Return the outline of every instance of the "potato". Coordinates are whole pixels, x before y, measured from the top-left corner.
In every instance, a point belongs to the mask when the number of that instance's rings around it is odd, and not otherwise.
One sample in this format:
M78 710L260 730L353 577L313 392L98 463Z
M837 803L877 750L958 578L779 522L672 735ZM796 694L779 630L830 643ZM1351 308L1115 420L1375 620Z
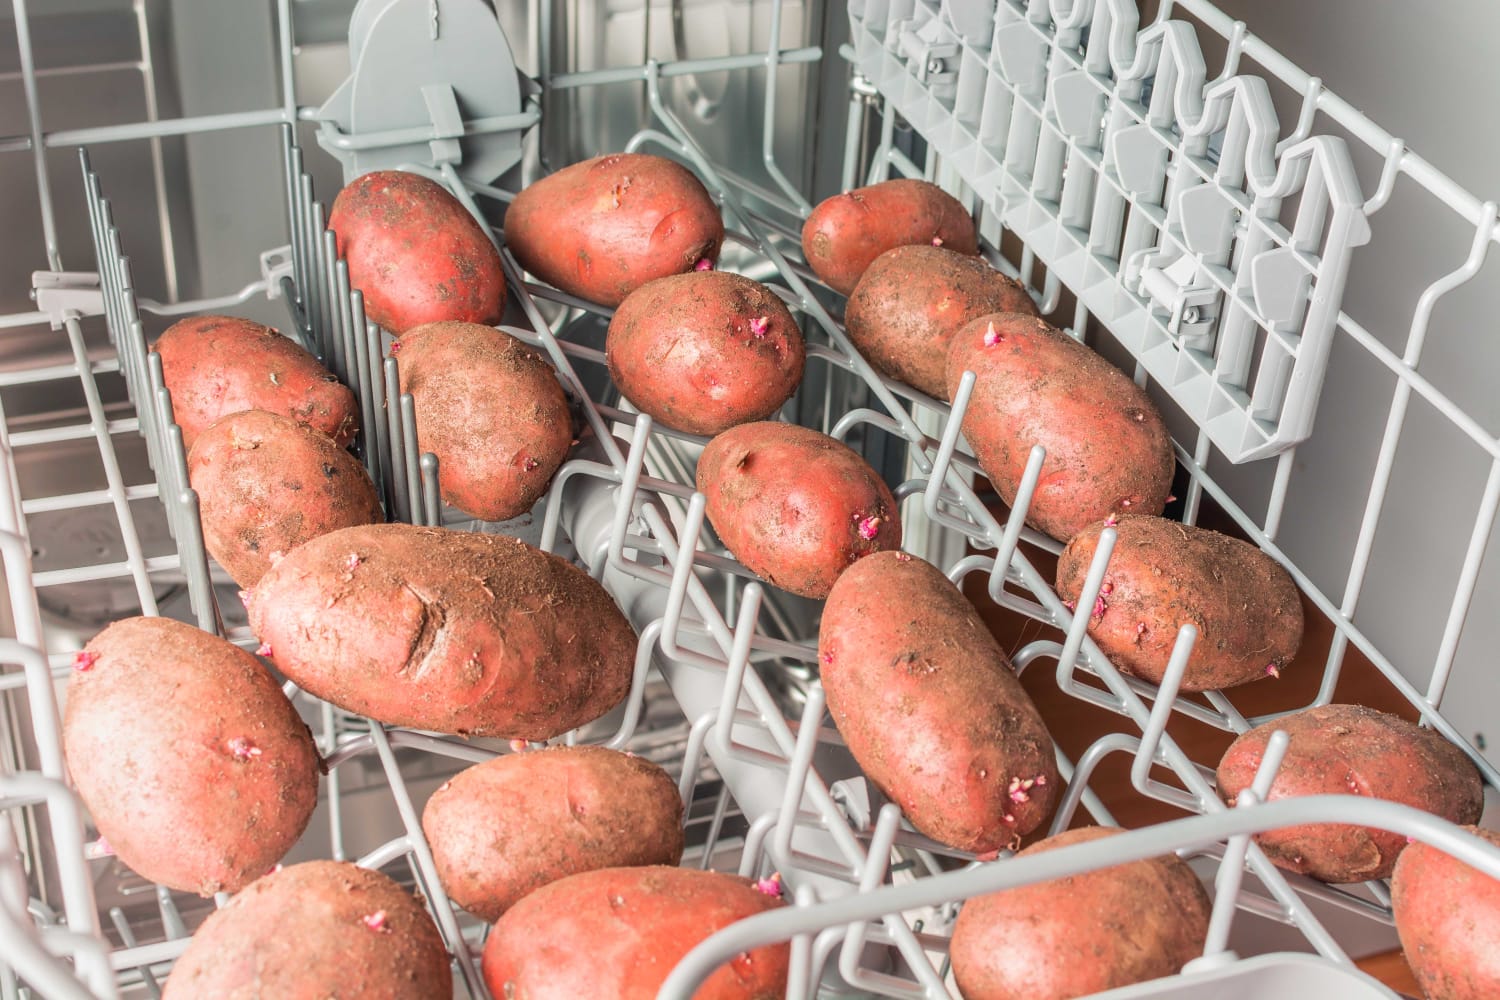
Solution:
M318 537L292 551L263 576L250 596L250 625L280 670L306 690L342 708L389 724L463 735L544 741L604 715L624 698L631 684L637 640L631 625L601 585L572 564L511 537L393 524L352 527Z
M570 876L533 892L507 911L491 932L483 954L482 973L493 996L542 1000L575 1000L587 997L614 1000L653 1000L670 971L694 946L731 923L780 906L779 895L763 892L748 880L715 872L666 867L608 868ZM789 968L789 946L777 943L744 953L714 972L694 994L694 1000L770 1000L784 996Z
M253 586L273 562L307 540L343 527L381 522L384 518L374 486L362 464L324 435L287 418L264 411L252 410L229 415L209 426L196 441L187 459L190 483L199 496L203 536L208 551L243 589Z
M1231 687L1275 675L1294 658L1302 640L1303 616L1298 588L1285 569L1256 546L1220 533L1157 517L1131 516L1115 520L1117 539L1100 594L1091 613L1088 631L1104 653L1123 671L1156 684L1162 680L1180 625L1192 623L1199 633L1181 685L1183 691L1200 691ZM1056 578L1058 595L1076 604L1106 520L1085 528L1073 537L1059 559Z
M1500 882L1421 841L1407 846L1396 862L1390 884L1395 923L1406 958L1428 1000L1491 1000L1500 995ZM1500 834L1470 826L1467 831L1500 848Z
M473 323L443 322L417 326L397 340L401 388L413 396L419 451L435 453L439 461L440 490L444 501L469 515L487 521L504 521L531 510L568 454L574 437L568 402L551 366L534 350L506 333Z
M627 296L610 321L606 344L606 359L612 378L632 404L669 428L712 436L737 424L769 418L793 395L803 376L806 346L795 319L777 295L759 282L731 273L707 270L651 280Z
M263 410L289 417L333 438L341 447L351 442L358 426L358 405L352 392L321 366L311 354L270 327L235 317L211 315L185 318L170 326L151 348L162 360L164 385L171 392L175 420L182 430L184 448L190 450L200 432L225 415L247 410Z
M1258 726L1237 738L1221 759L1217 770L1218 792L1229 803L1252 782L1271 735L1278 729L1288 732L1288 748L1267 800L1322 794L1366 795L1421 809L1462 825L1477 822L1483 807L1482 780L1476 767L1463 752L1433 731L1419 727L1396 716L1357 705L1335 704L1306 709ZM1350 883L1390 877L1398 856L1407 845L1405 836L1376 828L1339 824L1309 824L1256 834L1255 841L1277 866L1330 883Z
M326 1000L333 997L390 1000L447 1000L453 992L450 960L440 934L420 902L386 875L345 862L319 860L293 865L262 878L206 919L174 966L163 991L164 1000Z
M971 255L978 252L977 234L971 214L959 201L935 185L925 181L905 178L889 180L828 198L812 209L800 236L805 259L817 276L833 289L847 296L855 287L864 271L882 254L901 245L927 245Z
M864 459L840 442L811 429L775 422L741 424L714 437L704 449L697 463L696 488L706 496L706 515L723 542L742 564L776 586L805 597L824 598L838 576L855 560L878 551L900 548L901 533L899 509L888 487Z
M1026 519L1028 524L1063 542L1091 523L1121 513L1161 514L1170 493L1175 464L1170 436L1150 398L1124 374L1087 347L1038 318L1014 314L996 314L971 321L954 334L946 364L948 394L951 400L966 369L978 378L961 428L981 467L1006 503L1013 504L1032 446L1040 444L1048 451Z
M965 596L933 565L905 554L885 551L860 560L838 577L824 607L819 634L819 658L828 707L841 735L866 775L896 803L919 831L954 848L981 853L999 850L1040 825L1050 812L1059 783L1053 742L1037 710L1012 671L1005 654Z
M446 320L493 324L502 318L506 285L499 253L480 224L453 194L436 182L416 174L395 170L369 172L348 183L334 199L327 226L335 232L338 252L347 262L351 287L362 291L366 317L397 336L420 324Z
M320 761L310 733L270 673L249 653L218 637L168 618L134 617L112 623L76 655L67 691L62 743L70 774L100 833L122 863L145 878L173 889L208 894L237 891L262 875L294 845L307 825L317 801Z
M1004 312L1037 315L1037 308L1024 286L993 268L981 258L926 244L901 246L884 252L868 266L849 297L845 317L847 334L863 356L882 373L943 401L948 398L945 368L948 347L953 335L964 324L980 316Z
M466 769L436 791L425 806L422 822L444 888L455 903L491 923L528 893L568 875L602 868L678 864L684 851L683 804L673 780L658 766L635 755L593 746L560 747L508 755Z
M965 1000L1067 1000L1175 974L1202 951L1212 909L1206 891L1190 867L1174 855L1169 854L973 898L961 908L950 943L951 966ZM1053 836L1019 852L1020 858L1075 844L1095 841L1124 832L1116 828L1084 827Z
M567 166L521 190L508 209L505 220L505 245L525 269L564 292L608 306L620 305L628 294L650 280L713 265L718 257L724 237L723 220L710 194L694 174L672 160L644 154L625 153L599 157Z

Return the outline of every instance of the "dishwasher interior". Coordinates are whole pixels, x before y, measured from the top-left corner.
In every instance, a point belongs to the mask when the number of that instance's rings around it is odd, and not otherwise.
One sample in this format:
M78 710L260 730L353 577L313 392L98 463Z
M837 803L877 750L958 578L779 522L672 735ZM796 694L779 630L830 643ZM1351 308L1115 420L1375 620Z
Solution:
M173 616L255 649L237 587L207 556L172 408L148 344L178 317L220 311L272 324L298 338L357 394L363 431L355 447L393 520L515 535L579 562L606 585L641 634L640 669L625 705L566 739L629 749L664 764L685 794L690 865L782 878L796 907L716 934L675 971L662 996L686 997L710 971L765 935L794 942L789 996L957 997L945 948L961 900L1019 883L1173 850L1189 860L1215 896L1205 956L1179 976L1110 993L1122 997L1394 996L1350 961L1394 946L1388 885L1329 886L1277 869L1248 838L1263 829L1353 816L1441 846L1500 878L1500 854L1435 818L1374 800L1223 803L1187 729L1228 736L1312 703L1382 698L1462 747L1482 770L1489 801L1500 781L1487 740L1497 563L1487 557L1500 496L1500 413L1474 316L1494 315L1496 211L1263 41L1226 11L1255 5L1188 0L643 0L280 0L200 3L14 0L0 98L0 169L12 237L0 282L0 552L8 596L0 673L0 996L152 996L214 901L153 886L114 861L66 784L57 719L74 652L110 620L141 613ZM1065 856L1062 870L957 852L917 833L861 774L826 715L817 662L817 604L758 583L705 529L692 469L704 439L659 427L620 398L602 362L608 310L529 280L507 253L504 329L549 357L586 430L536 510L505 524L479 523L440 503L432 457L421 455L386 333L370 323L324 221L334 193L357 173L400 166L443 182L503 244L504 208L522 186L567 163L619 149L665 154L693 168L722 207L728 236L720 266L768 283L803 322L808 375L781 417L836 436L871 460L902 501L907 550L938 565L998 622L1018 671L1111 721L1058 760L1069 787L1050 829L1085 820L1137 831ZM819 283L800 255L801 222L823 196L897 175L934 180L972 209L991 263L1029 285L1044 314L1131 374L1160 405L1176 441L1179 487L1168 516L1239 533L1288 565L1321 629L1283 679L1196 696L1122 675L1050 586L1059 548L990 493L959 430L967 397L938 401L875 373L841 328L842 298ZM421 890L455 960L458 996L488 997L475 962L486 927L447 901L416 818L427 796L458 770L511 747L382 726L295 692L328 766L317 815L287 860L353 859ZM1078 602L1093 606L1103 563Z

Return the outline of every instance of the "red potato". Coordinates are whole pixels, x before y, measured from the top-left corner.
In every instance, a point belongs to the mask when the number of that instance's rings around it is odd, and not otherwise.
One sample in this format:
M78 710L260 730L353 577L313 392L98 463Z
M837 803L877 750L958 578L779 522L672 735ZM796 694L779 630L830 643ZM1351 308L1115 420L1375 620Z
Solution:
M847 296L855 287L864 271L882 254L896 247L910 245L934 246L969 255L978 253L977 232L970 212L959 201L929 182L905 178L889 180L828 198L815 207L802 228L801 241L806 262L829 287Z
M1391 895L1395 923L1405 955L1427 1000L1492 1000L1500 995L1500 882L1432 846L1419 842L1408 846L1397 860L1391 880ZM1470 826L1467 831L1500 848L1500 834Z
M629 294L611 319L606 344L606 358L612 378L631 402L665 426L695 434L714 435L737 424L769 418L793 395L803 376L806 347L794 317L776 294L758 282L727 272L706 270L652 280Z
M983 471L1007 504L1013 504L1032 447L1040 443L1048 453L1025 521L1034 528L1062 541L1112 514L1161 514L1170 494L1175 465L1170 436L1151 399L1123 373L1087 347L1038 318L1016 314L994 314L967 323L953 337L947 361L947 389L951 400L965 371L974 371L977 380L961 427Z
M442 500L469 515L487 521L504 521L529 511L542 496L570 450L574 432L568 402L553 370L537 351L497 329L472 323L442 322L415 327L398 340L400 387L413 396L419 450L437 455Z
M696 484L706 499L706 515L723 542L743 565L773 584L803 597L824 598L839 575L854 561L875 552L900 548L901 528L898 506L885 482L858 454L832 438L807 428L775 422L755 422L734 427L711 439L698 460Z
M362 291L366 317L398 336L420 324L448 320L490 324L501 320L506 287L499 253L479 223L451 193L440 184L414 173L391 170L365 173L341 190L330 211L328 225L336 235L338 253L347 260L351 287Z
M680 959L699 943L729 924L781 906L779 896L762 891L748 880L711 871L663 867L606 869L578 874L547 885L522 899L494 926L484 949L482 970L493 996L533 1000L578 1000L585 997L618 1000L655 1000L660 986ZM776 1000L784 995L789 968L789 946L776 943L740 955L710 976L694 995L694 1000Z
M630 153L608 155L570 165L522 189L508 209L505 221L506 246L525 269L564 292L607 306L619 306L628 294L651 280L716 263L725 233L719 210L703 184L685 167L662 157Z
M1315 707L1273 720L1243 734L1231 744L1217 767L1218 793L1232 805L1238 793L1251 784L1271 735L1278 729L1288 733L1290 743L1267 800L1322 794L1367 795L1424 810L1458 824L1476 823L1483 809L1483 782L1477 768L1461 750L1433 731L1421 728L1394 715L1355 705L1338 704ZM1376 828L1339 824L1308 824L1257 834L1254 839L1277 866L1330 883L1349 883L1389 877L1407 842L1404 836Z
M211 315L183 318L165 331L151 349L161 357L164 383L172 397L174 419L182 431L184 448L190 450L201 432L223 416L247 410L263 410L289 417L333 438L341 447L351 442L358 427L358 405L352 392L321 366L311 354L270 327L235 317Z
M343 862L319 860L293 865L260 879L206 919L175 964L162 992L165 1000L346 1000L448 1000L453 990L450 960L441 936L419 900L385 875Z
M1199 632L1180 687L1187 692L1231 687L1275 675L1295 657L1302 637L1303 614L1297 586L1283 567L1257 547L1220 533L1156 517L1130 516L1116 520L1117 537L1101 593L1092 610L1088 631L1104 653L1123 671L1156 684L1162 680L1181 624L1193 624ZM1058 595L1076 604L1106 522L1099 522L1076 533L1059 558L1056 577Z
M924 244L896 247L880 255L868 266L848 299L845 318L848 335L863 356L882 373L938 399L947 400L946 363L948 345L960 326L978 317L1006 311L1037 316L1037 308L1024 286L991 267L983 258Z
M222 418L200 434L187 459L190 483L199 496L204 541L208 551L242 588L251 588L278 558L310 539L342 527L381 522L384 518L374 486L362 464L324 435L282 416L252 409Z
M118 620L92 639L75 658L63 724L64 750L70 774L99 831L121 862L143 877L173 889L211 895L219 891L236 892L265 873L302 836L317 802L320 761L310 733L272 676L253 656L221 638L169 618L139 617Z
M967 599L935 566L902 553L883 552L859 560L839 577L828 596L819 630L819 660L828 706L841 735L866 775L898 805L918 830L950 846L978 853L997 851L1039 826L1049 814L1059 785L1054 746L1044 722L1013 672L1003 651Z
M950 947L953 970L964 1000L1068 1000L1176 974L1187 963L1201 954L1212 908L1203 886L1187 863L1170 854L973 898L964 904L955 925ZM1019 852L1020 858L1123 833L1117 828L1085 827L1050 837Z
M600 868L678 864L684 850L683 805L675 783L660 767L635 755L592 746L564 746L500 757L466 769L436 791L425 806L422 822L443 887L455 902L490 923L529 893L567 876Z
M624 698L630 687L638 641L632 626L602 586L574 565L511 537L393 524L348 528L315 538L289 553L263 576L249 598L250 625L280 670L304 689L340 707L392 725L466 735L545 741L604 715Z

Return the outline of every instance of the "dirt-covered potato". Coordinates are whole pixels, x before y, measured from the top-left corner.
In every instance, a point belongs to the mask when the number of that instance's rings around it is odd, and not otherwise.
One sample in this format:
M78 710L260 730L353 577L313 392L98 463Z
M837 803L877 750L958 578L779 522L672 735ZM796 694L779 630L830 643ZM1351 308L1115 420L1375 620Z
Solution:
M450 959L439 932L420 901L386 875L343 862L317 860L293 865L260 879L206 919L176 963L162 991L165 1000L325 1000L449 1000L453 990Z
M366 317L398 336L417 325L444 320L491 323L501 320L506 287L499 254L478 222L452 193L436 182L416 174L397 170L380 170L361 175L340 191L330 211L328 225L336 235L338 253L347 260L351 287L362 291Z
M1104 653L1123 671L1158 684L1162 680L1180 625L1193 624L1199 631L1181 686L1187 692L1231 687L1278 674L1295 657L1302 637L1303 615L1298 589L1285 569L1257 547L1220 533L1157 517L1131 516L1114 519L1117 537L1101 593L1091 613L1088 631ZM1075 534L1058 561L1056 585L1060 598L1077 602L1106 521L1096 523Z
M665 426L695 434L714 435L737 424L770 418L793 395L803 376L805 344L794 317L775 293L760 283L730 272L704 271L655 279L632 292L615 312L608 329L605 354L612 378L630 402Z
M924 244L902 246L884 252L870 264L849 296L845 317L848 336L865 358L882 373L941 400L948 399L945 370L948 347L953 335L966 323L980 316L1008 312L1037 315L1037 308L1024 286L993 268L980 257Z
M413 396L419 450L437 455L442 499L468 515L487 521L504 521L531 510L568 454L574 436L567 399L550 365L533 349L504 332L474 323L442 322L415 327L397 341L401 389Z
M1458 824L1476 823L1483 808L1483 786L1479 771L1463 752L1434 731L1417 726L1397 716L1356 705L1334 704L1311 708L1264 723L1235 739L1217 766L1218 793L1229 803L1252 782L1272 733L1284 729L1290 739L1286 753L1267 800L1322 794L1362 795L1392 801L1429 812ZM1276 865L1329 883L1348 883L1389 877L1407 842L1404 836L1375 828L1341 824L1309 824L1256 834L1254 839Z
M901 807L916 829L950 846L979 853L999 850L1037 827L1049 815L1059 784L1053 743L1045 725L995 639L967 599L935 566L902 553L881 552L859 560L839 577L826 601L819 632L819 660L828 706L841 735L868 777Z
M898 507L887 485L864 459L839 441L811 429L775 422L756 422L736 426L714 437L703 450L697 465L697 489L706 495L706 516L723 542L742 564L771 583L803 597L824 598L840 573L861 556L900 547L901 527Z
M1417 842L1407 847L1397 859L1390 885L1394 919L1405 956L1428 1000L1492 1000L1500 995L1500 882L1426 843ZM1500 833L1471 826L1467 831L1500 848Z
M814 208L802 228L801 243L806 261L821 280L840 293L849 294L874 260L895 247L910 245L935 246L970 255L978 252L977 232L970 212L955 198L933 184L922 180L899 178L852 190L826 199Z
M955 924L950 950L953 970L964 1000L1068 1000L1176 974L1202 951L1212 906L1193 869L1174 855L1169 854L974 898L965 903ZM1116 828L1084 827L1050 837L1019 852L1018 859L1119 834Z
M723 220L710 194L694 174L672 160L646 154L624 153L598 157L567 166L522 189L508 209L505 218L505 244L524 268L551 285L589 301L609 306L618 306L628 294L649 280L714 265L724 238Z
M674 781L661 767L633 754L592 746L561 746L538 751L508 755L466 769L436 791L426 805L422 821L444 889L453 900L482 919L493 922L525 895L560 878L599 868L678 864L684 851L683 804Z
M1007 504L1013 503L1032 447L1040 443L1047 451L1026 523L1063 542L1085 527L1112 514L1161 514L1170 493L1175 464L1170 435L1152 401L1129 377L1087 347L1038 318L1016 314L997 314L970 321L953 336L947 361L947 391L951 400L965 371L974 371L977 380L961 427L983 471Z
M246 410L263 410L286 416L326 434L342 446L352 441L358 425L358 405L352 392L319 364L314 356L272 328L236 317L210 314L182 319L162 333L151 349L161 357L164 383L171 394L175 421L182 430L184 449L191 449L198 435L221 417Z
M393 524L353 527L323 535L292 551L266 573L249 596L250 625L279 669L304 689L340 707L394 725L465 735L544 741L600 717L618 704L629 690L636 652L635 631L608 593L582 569L513 537Z
M270 673L250 654L223 639L169 618L139 617L119 620L94 637L76 657L68 686L62 737L68 770L99 831L119 860L143 877L173 889L208 895L221 891L236 892L268 871L302 835L316 804L321 763L310 733Z

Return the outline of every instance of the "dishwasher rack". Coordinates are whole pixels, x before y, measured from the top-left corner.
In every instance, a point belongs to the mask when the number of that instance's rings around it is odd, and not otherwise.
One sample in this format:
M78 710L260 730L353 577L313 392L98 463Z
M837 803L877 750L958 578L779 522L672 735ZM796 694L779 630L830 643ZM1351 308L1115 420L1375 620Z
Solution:
M230 309L260 296L284 301L294 332L358 395L363 421L357 449L395 520L522 533L585 564L613 593L641 635L632 689L622 710L568 739L623 747L672 729L686 802L707 773L724 782L702 842L702 863L782 876L798 907L742 922L706 941L675 970L662 995L682 998L717 965L758 942L793 941L792 995L954 996L943 946L959 901L976 894L1174 850L1211 868L1216 898L1205 956L1179 976L1112 996L1186 996L1211 984L1225 996L1389 996L1354 970L1313 903L1389 923L1386 887L1329 887L1279 872L1248 839L1254 831L1310 821L1368 822L1435 844L1500 878L1500 853L1442 821L1389 803L1340 796L1262 803L1285 744L1274 740L1255 783L1230 810L1215 796L1210 761L1193 761L1165 730L1174 713L1235 733L1253 725L1221 693L1186 699L1177 689L1196 634L1185 626L1160 687L1119 674L1026 555L1059 547L1021 525L1044 455L1035 449L1013 511L998 516L973 488L977 467L959 440L971 375L950 406L878 377L850 345L826 294L799 258L797 232L811 204L780 167L768 118L762 138L765 184L707 156L663 95L674 76L767 72L770 108L779 67L834 57L815 48L781 50L777 2L765 54L563 74L546 70L517 114L459 124L459 135L544 128L548 94L625 83L643 84L654 122L626 147L668 153L694 167L724 209L730 239L723 263L767 280L807 325L810 387L792 415L860 448L900 447L907 470L897 488L915 547L959 581L977 572L996 605L1062 631L1063 641L1032 641L1013 656L1018 671L1050 660L1062 691L1117 714L1120 726L1061 769L1069 784L1051 828L1065 829L1081 806L1096 823L1113 819L1088 785L1101 759L1127 754L1136 792L1198 815L1019 862L980 860L921 837L860 777L827 719L816 675L816 629L706 536L689 469L702 439L658 427L610 393L597 337L609 311L525 280L495 222L512 193L463 175L450 122L433 121L429 162L405 164L445 184L497 238L513 303L503 329L546 353L578 408L585 430L531 524L478 525L439 504L435 459L418 453L411 398L401 396L387 336L365 320L296 143L290 0L278 0L284 104L263 112L46 134L33 98L30 135L14 145L35 155L52 270L36 273L37 312L0 318L4 331L48 324L66 340L71 362L0 374L0 388L44 384L81 397L79 420L32 428L0 419L0 546L15 637L0 648L0 684L37 754L33 769L0 775L0 995L20 995L20 981L47 997L151 995L198 917L179 895L148 887L158 919L146 926L111 913L115 940L105 939L93 885L108 846L88 841L84 816L64 781L56 693L71 669L72 648L50 646L37 594L53 587L127 580L145 613L159 613L164 581L200 627L253 647L236 599L209 564L159 362L145 348L151 318ZM855 79L844 186L896 173L939 181L972 205L994 263L1031 284L1049 316L1074 297L1071 334L1109 338L1131 351L1138 380L1185 410L1194 433L1178 438L1189 523L1207 497L1274 556L1297 441L1317 431L1314 414L1330 337L1350 336L1398 378L1348 591L1335 601L1289 564L1305 594L1336 628L1318 701L1330 700L1348 646L1361 650L1433 727L1468 751L1493 789L1500 776L1440 708L1500 496L1500 443L1416 371L1434 305L1477 272L1495 238L1496 205L1476 200L1202 0L1177 0L1143 28L1120 0L1000 0L994 5L918 0L855 0L850 5ZM259 281L222 298L160 305L137 296L107 177L80 156L98 272L63 272L56 251L43 150L225 129L275 127L282 150L290 243L261 255ZM1353 614L1410 396L1428 401L1491 456L1491 467L1434 677L1423 692L1355 624ZM388 793L404 832L357 858L414 882L427 898L469 996L487 997L474 960L483 929L447 903L417 816L419 762L475 762L508 748L386 727L339 712L288 686L300 709L317 721L331 800L362 761ZM1400 176L1419 183L1474 229L1472 254L1418 302L1404 355L1396 354L1338 310L1342 266ZM36 570L27 527L33 518L100 507L114 513L124 560ZM80 439L97 445L104 485L65 495L25 495L18 453ZM1277 954L1240 960L1227 945L1239 911L1291 924L1322 959ZM1277 454L1272 499L1253 517L1209 471L1214 449L1236 461ZM1376 193L1365 199L1334 138L1310 135L1316 111L1386 158ZM1283 141L1260 78L1235 73L1242 56L1306 97L1295 132ZM1207 84L1193 24L1227 41L1224 72ZM127 483L118 453L143 441L155 482ZM1103 582L1114 534L1105 530L1079 604L1090 608ZM158 503L171 541L157 552L140 529L142 508ZM856 153L874 93L880 143L868 165ZM348 145L411 144L412 134L329 136ZM914 160L897 143L898 116L919 134L926 152ZM742 843L721 837L731 807L745 817ZM1306 192L1330 193L1327 214L1298 211ZM25 0L15 2L26 64ZM534 50L552 51L544 15ZM664 681L668 712L653 697Z

